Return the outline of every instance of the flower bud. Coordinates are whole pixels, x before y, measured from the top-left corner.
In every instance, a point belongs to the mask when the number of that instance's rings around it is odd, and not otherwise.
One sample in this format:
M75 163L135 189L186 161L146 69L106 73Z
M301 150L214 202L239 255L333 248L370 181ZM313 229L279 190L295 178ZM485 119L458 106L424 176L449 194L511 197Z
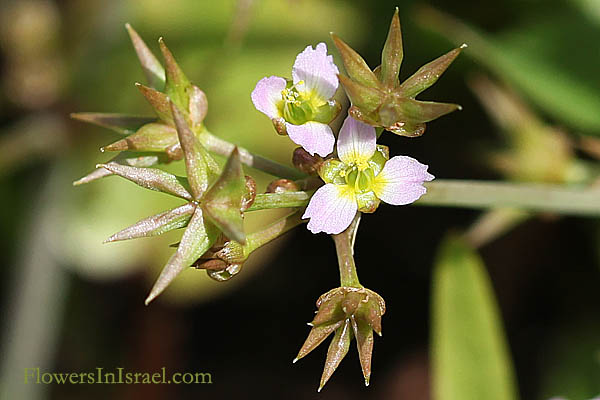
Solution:
M243 212L250 208L254 202L256 197L256 183L254 179L250 176L246 175L245 178L245 184L246 190L242 198L240 211Z
M269 193L275 193L292 192L299 191L300 189L297 184L293 181L288 179L279 179L271 182L268 186L266 192Z
M320 391L347 353L352 336L356 337L361 366L366 385L369 384L373 343L373 330L381 336L381 318L385 311L385 302L378 294L366 288L346 287L338 287L324 294L317 300L318 311L311 323L312 328L306 340L294 362L310 353L331 334L335 332L333 339L329 348L325 365L319 388ZM349 328L353 330L353 335L349 332Z
M295 167L299 170L309 175L316 175L320 167L323 162L323 158L317 154L313 156L301 147L299 147L294 150L293 154L292 161Z

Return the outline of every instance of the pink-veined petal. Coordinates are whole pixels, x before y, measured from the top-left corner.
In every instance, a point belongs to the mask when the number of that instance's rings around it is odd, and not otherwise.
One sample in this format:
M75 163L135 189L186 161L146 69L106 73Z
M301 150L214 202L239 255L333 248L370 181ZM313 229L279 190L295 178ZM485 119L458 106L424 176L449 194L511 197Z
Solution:
M311 121L301 125L295 125L288 123L286 123L287 132L291 140L295 143L301 146L312 155L317 154L324 157L332 153L334 146L335 138L331 129L327 124Z
M251 95L252 101L256 109L265 114L271 119L280 117L277 105L282 99L282 95L281 92L286 88L286 79L276 76L262 78L257 84Z
M376 149L376 135L375 128L362 122L356 120L350 116L347 116L340 130L338 138L337 149L340 160L347 164L367 162L372 157Z
M330 99L336 92L338 85L338 80L337 75L339 72L338 67L334 64L332 55L327 55L327 47L325 43L319 43L314 50L309 44L296 58L292 71L293 83L296 84L301 81L305 83L297 86L299 90L314 91L324 99Z
M345 230L351 223L357 211L357 203L352 190L346 186L330 184L326 184L317 190L312 197L302 219L310 218L307 227L312 233L324 232L330 234L337 234Z
M395 156L386 162L385 166L375 179L374 190L377 197L388 204L397 205L404 205L414 202L427 192L422 182L434 180L434 176L427 172L428 166L420 163L413 158L406 156Z

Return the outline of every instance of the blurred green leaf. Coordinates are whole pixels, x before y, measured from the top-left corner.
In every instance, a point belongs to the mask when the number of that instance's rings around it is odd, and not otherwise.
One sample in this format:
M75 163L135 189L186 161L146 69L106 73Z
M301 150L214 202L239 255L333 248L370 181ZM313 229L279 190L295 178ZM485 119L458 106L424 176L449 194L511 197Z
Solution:
M518 397L511 363L494 294L482 261L475 252L459 238L451 236L443 242L437 258L433 279L432 342L433 364L433 400L516 400Z
M600 62L600 54L596 49L596 44L600 37L600 29L590 26L580 17L565 18L566 10L556 9L544 18L535 17L495 37L481 32L453 17L430 8L422 8L418 14L418 18L423 26L433 29L456 43L469 43L469 50L465 53L507 81L511 83L551 116L584 133L600 134L600 87L597 75L597 66Z

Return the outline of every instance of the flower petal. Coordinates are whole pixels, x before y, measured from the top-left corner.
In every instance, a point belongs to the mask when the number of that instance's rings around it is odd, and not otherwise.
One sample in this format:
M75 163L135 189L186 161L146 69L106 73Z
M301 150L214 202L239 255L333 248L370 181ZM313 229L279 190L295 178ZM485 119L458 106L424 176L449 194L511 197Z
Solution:
M324 232L330 234L337 234L345 230L351 223L357 211L357 204L354 196L354 192L344 185L326 184L317 190L312 197L302 219L310 218L307 227L312 233Z
M288 135L293 142L301 146L312 155L317 154L324 157L330 154L333 150L335 138L331 129L327 124L311 121L301 125L295 125L286 123L286 127Z
M338 156L340 160L347 164L366 162L372 157L376 149L376 135L375 128L362 122L356 120L349 115L345 120L340 130L337 145Z
M314 50L311 46L307 46L296 58L292 71L293 83L297 85L300 81L304 81L304 85L298 85L299 90L313 91L313 90L324 99L330 99L336 92L338 85L338 80L337 75L339 72L338 67L334 64L332 55L327 55L327 47L325 43L319 43Z
M256 109L265 114L271 119L280 117L278 108L276 104L282 100L282 96L281 92L286 88L286 80L277 76L268 77L262 78L257 84L251 95L251 99Z
M420 163L413 158L406 156L395 156L387 162L382 170L375 179L374 190L378 198L389 204L396 205L404 205L414 202L426 193L426 189L422 184L426 181L431 181L435 177L427 172L428 166Z

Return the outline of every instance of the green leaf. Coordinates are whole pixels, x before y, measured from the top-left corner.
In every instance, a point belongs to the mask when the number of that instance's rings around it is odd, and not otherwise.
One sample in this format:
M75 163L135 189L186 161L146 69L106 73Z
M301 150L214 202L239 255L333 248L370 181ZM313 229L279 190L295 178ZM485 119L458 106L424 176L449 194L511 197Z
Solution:
M179 108L187 113L189 109L190 100L190 96L192 93L192 85L179 66L162 38L160 38L159 43L161 51L165 60L166 68L166 78L165 93Z
M142 117L113 113L70 113L71 118L113 130L114 131L123 135L133 134L135 132L141 127L146 124L156 121L156 118L152 117Z
M443 242L436 261L433 280L432 341L433 369L433 400L514 400L518 398L513 370L493 290L482 261L479 256L460 239L456 237L449 237Z
M544 18L534 15L529 21L523 20L519 27L500 36L494 36L483 33L453 17L426 7L418 15L422 25L434 30L457 43L467 42L470 47L469 56L512 85L551 116L585 133L600 135L600 88L597 77L598 54L596 44L600 36L598 29L589 27L589 21L578 16L566 17L568 10L562 9L551 10ZM577 46L573 46L573 38L587 38L588 40L578 42Z
M135 30L128 23L125 25L140 62L145 75L150 86L159 89L165 86L165 72L163 67Z
M164 291L177 276L198 259L215 243L216 239L220 232L216 227L209 222L205 221L200 207L197 207L184 233L181 241L176 252L169 260L161 272L150 293L145 301L146 306L154 299Z
M203 197L201 203L206 215L227 237L240 243L245 244L246 238L241 210L242 199L246 191L246 182L240 159L239 151L236 146L233 151L224 167L221 175Z

